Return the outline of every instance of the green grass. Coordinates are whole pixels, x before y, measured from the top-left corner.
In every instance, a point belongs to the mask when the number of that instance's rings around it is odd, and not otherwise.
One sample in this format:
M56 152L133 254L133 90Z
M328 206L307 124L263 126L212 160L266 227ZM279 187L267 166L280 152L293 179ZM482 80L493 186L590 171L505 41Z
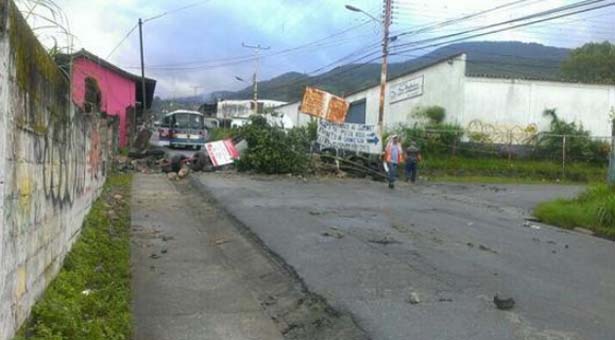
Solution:
M469 180L477 179L483 181L489 181L494 178L493 182L522 183L561 182L578 182L587 183L604 181L606 177L607 167L586 163L573 163L567 164L565 176L563 176L561 164L548 161L520 160L511 160L494 158L486 159L479 158L447 157L438 156L434 157L427 156L420 166L420 173L429 177L448 180L453 179L461 180L465 178Z
M569 200L560 199L540 204L534 209L534 215L543 222L559 226L563 228L571 229L577 227L581 227L592 230L597 234L604 237L615 239L615 188L604 185L597 185L592 187L575 199Z
M209 133L209 140L214 141L232 138L237 135L239 129L225 128L220 127L222 128L215 128L210 130Z
M85 220L83 229L79 238L66 258L62 269L33 308L31 316L14 340L32 339L37 340L71 340L75 339L92 340L121 340L130 339L132 335L132 319L130 303L131 296L130 285L130 248L129 237L130 217L129 196L131 179L131 175L115 175L108 178L101 196L94 204ZM116 217L111 220L108 211L113 211ZM124 198L116 201L113 197L118 194ZM82 293L89 290L89 294Z

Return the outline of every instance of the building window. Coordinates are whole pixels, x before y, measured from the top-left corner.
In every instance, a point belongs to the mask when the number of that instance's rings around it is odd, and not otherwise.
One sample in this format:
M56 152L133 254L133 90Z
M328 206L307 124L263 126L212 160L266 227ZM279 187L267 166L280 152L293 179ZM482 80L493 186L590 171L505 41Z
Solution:
M101 92L99 88L97 80L88 76L85 80L85 88L84 109L85 113L100 112L101 102Z
M348 123L365 124L366 120L366 99L362 99L357 101L350 103L349 109L346 118L346 122Z
M257 113L264 113L264 103L260 102L258 102L258 108ZM253 111L254 111L254 101L250 102L250 110Z

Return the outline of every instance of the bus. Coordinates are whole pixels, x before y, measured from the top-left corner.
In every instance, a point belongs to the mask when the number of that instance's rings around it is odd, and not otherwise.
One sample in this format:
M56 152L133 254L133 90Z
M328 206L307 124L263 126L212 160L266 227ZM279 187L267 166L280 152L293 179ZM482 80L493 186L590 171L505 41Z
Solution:
M172 148L176 147L193 148L198 150L201 149L208 139L208 132L205 126L203 114L197 111L181 110L176 110L165 115L158 130L160 145L167 145Z

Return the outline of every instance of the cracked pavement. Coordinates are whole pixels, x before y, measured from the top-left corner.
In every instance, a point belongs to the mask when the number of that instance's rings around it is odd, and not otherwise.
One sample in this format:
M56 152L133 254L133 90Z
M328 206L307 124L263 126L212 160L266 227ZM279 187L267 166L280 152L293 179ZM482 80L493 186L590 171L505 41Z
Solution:
M615 253L614 242L535 223L525 223L537 201L560 197L573 197L582 187L540 185L423 184L411 187L402 183L392 192L381 183L364 180L324 178L305 181L287 177L246 176L233 174L200 174L192 177L191 183L215 197L225 209L258 236L266 247L278 255L297 272L310 290L324 297L334 308L349 312L372 339L545 339L556 340L579 339L595 340L611 338L615 331L615 268L612 263ZM514 297L517 305L510 311L498 311L491 300L496 293ZM418 296L420 303L408 303L410 296Z

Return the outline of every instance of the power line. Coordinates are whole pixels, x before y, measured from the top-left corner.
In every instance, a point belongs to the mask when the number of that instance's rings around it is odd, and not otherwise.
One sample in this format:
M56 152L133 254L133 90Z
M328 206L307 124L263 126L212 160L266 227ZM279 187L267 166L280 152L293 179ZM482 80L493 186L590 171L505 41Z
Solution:
M135 24L127 33L121 40L111 51L106 57L106 59L110 58L113 54L124 42L136 29L138 26L138 24Z
M144 18L143 23L144 23L158 19L168 15L176 13L181 11L199 6L211 1L212 0L203 0L188 5L171 10L162 13L145 19Z
M476 37L514 29L521 27L532 25L538 23L565 17L577 14L596 10L615 5L615 3L610 3L604 5L588 8L582 10L571 12L556 16L533 21L510 27L487 32L442 43L429 45L407 50L398 51L394 54L398 55L404 52L438 46L453 42L471 39ZM369 60L361 64L344 69L339 72L333 72L325 77L313 81L320 81L352 71L358 68L363 67L374 61L379 59L381 56ZM274 90L280 88L296 85L306 81L302 78L301 80L288 83L282 85L274 88L269 88L269 90ZM604 0L593 1L585 1L582 3L591 3L591 4L604 1ZM554 10L546 11L552 13L558 13ZM358 59L360 60L370 55L369 54ZM570 9L569 6L564 6L566 10ZM442 39L442 37L432 39L438 40ZM559 11L563 11L560 7ZM581 6L578 3L577 7ZM535 15L530 16L535 18ZM371 53L372 56L375 53Z
M517 0L508 3L474 13L460 17L461 18L450 19L443 22L427 26L421 29L416 30L402 33L396 35L399 37L412 34L412 35L428 31L433 29L450 25L461 22L467 20L482 16L482 15L497 11L505 8L515 6L529 1L531 0Z
M590 8L580 10L563 14L552 17L541 19L517 25L468 36L439 43L418 47L396 51L398 53L402 53L415 50L418 50L445 45L452 43L471 39L496 33L512 30L518 28L527 26L560 18L566 17L577 14L596 10L612 6L615 6L615 2L606 4ZM394 47L396 48L409 45L445 39L451 36L456 36L460 34L453 34L450 35L428 39L419 42L399 45Z
M415 45L445 39L491 28L539 17L585 6L606 1L604 0L586 0L572 5L568 5L537 13L526 16L513 19L476 28L437 37L425 39L413 42L392 46L392 48L397 48L411 45ZM612 2L608 4L584 10L577 11L545 19L542 19L518 25L496 30L483 34L478 34L472 37L477 37L495 33L505 31L538 23L564 17L571 15L587 12L590 10L594 10L607 7L614 5Z
M194 69L207 68L208 65L183 68L179 66L187 65L186 66L194 64L205 64L217 62L226 62L220 65L215 65L215 67L238 64L239 63L250 62L254 60L254 56L250 54L251 55L243 55L232 57L195 61L170 64L165 64L149 65L148 69L175 69L179 70L186 69ZM318 47L327 46L333 42L323 43L326 41L364 26L371 21L365 21L357 25L352 26L343 30L313 41L293 47L274 52L267 54L263 54L261 58L267 58L281 55L311 47ZM345 37L345 39L336 41L336 43L350 39ZM135 66L128 66L124 68L138 68Z

